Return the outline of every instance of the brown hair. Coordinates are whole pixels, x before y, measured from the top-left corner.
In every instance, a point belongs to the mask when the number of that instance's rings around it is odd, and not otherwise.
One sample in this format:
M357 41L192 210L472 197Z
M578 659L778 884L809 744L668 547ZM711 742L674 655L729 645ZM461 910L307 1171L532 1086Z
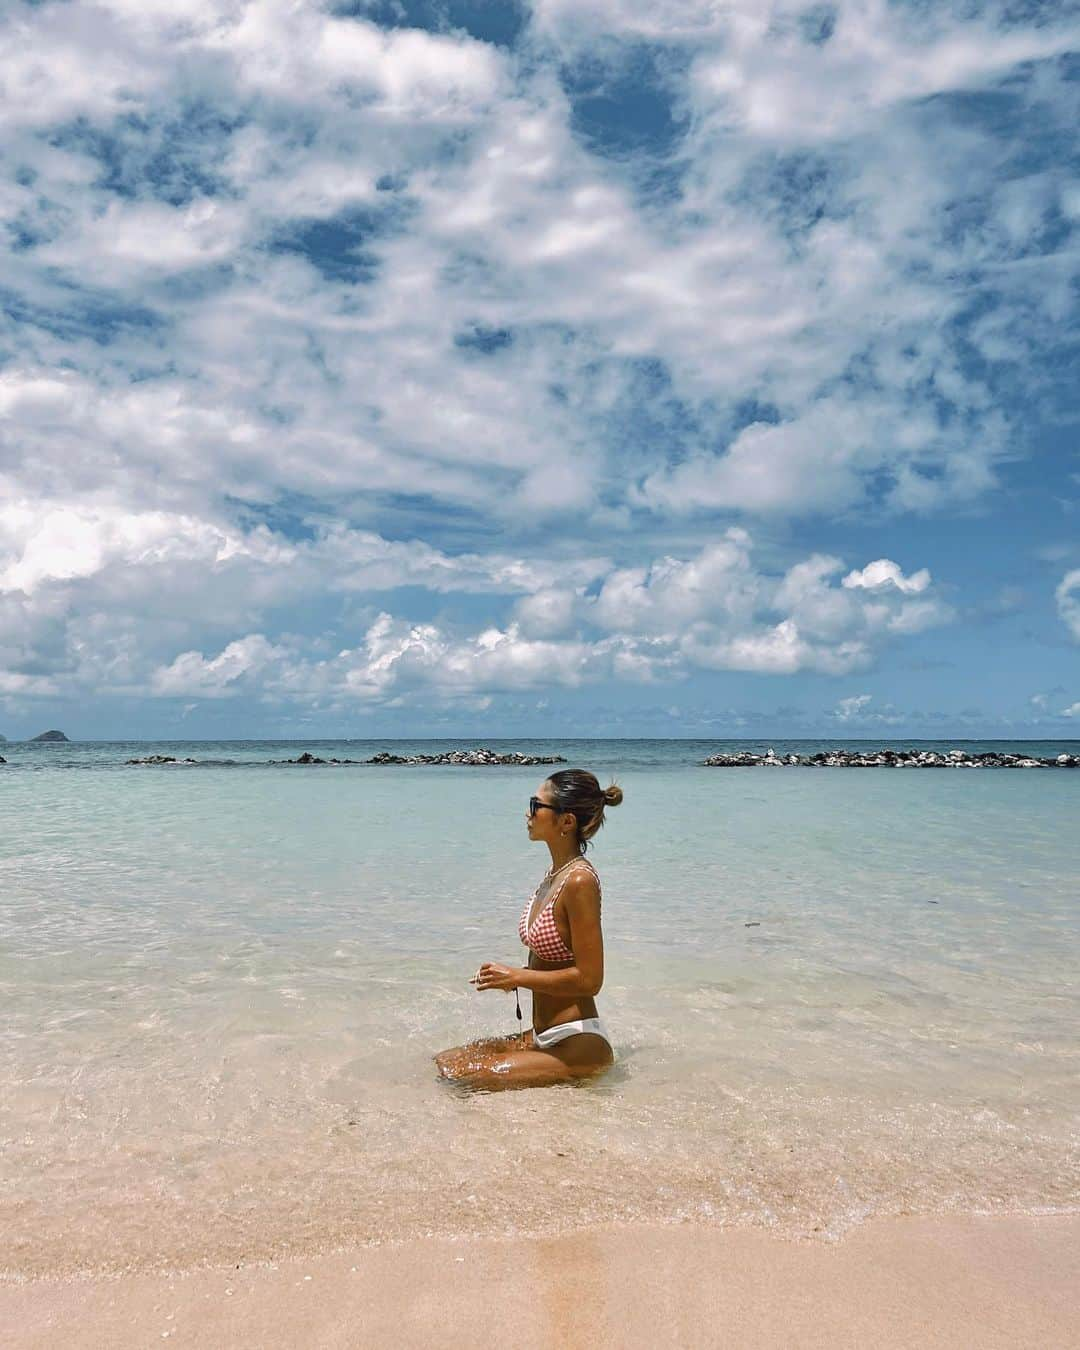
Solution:
M578 769L567 769L551 774L547 780L553 788L556 807L560 813L571 812L577 820L577 840L583 853L587 851L589 841L603 825L605 808L619 805L623 799L622 789L614 782L602 790L596 777L589 771Z

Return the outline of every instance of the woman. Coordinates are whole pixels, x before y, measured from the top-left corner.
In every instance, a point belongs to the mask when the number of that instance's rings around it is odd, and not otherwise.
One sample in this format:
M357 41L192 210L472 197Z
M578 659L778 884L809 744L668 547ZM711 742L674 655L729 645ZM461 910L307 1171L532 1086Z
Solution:
M523 910L518 934L530 951L527 968L514 968L491 962L483 963L471 981L478 990L533 991L533 1028L520 1036L486 1039L442 1052L434 1058L442 1076L473 1088L494 1089L540 1086L599 1073L613 1063L614 1055L609 1034L597 1014L594 1000L603 983L603 950L600 882L596 871L584 856L591 838L603 824L605 807L619 805L624 794L615 783L602 790L594 775L584 770L563 770L549 777L530 800L526 823L530 839L548 844L552 864Z

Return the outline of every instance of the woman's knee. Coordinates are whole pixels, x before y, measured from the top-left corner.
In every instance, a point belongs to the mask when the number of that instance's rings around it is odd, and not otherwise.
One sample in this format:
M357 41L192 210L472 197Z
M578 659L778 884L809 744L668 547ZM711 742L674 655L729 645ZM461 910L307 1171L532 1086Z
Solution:
M434 1057L434 1061L441 1076L445 1078L462 1079L472 1074L485 1069L498 1052L489 1045L481 1042L475 1042L467 1045L452 1048L441 1052Z
M515 1034L514 1036L497 1036L481 1038L467 1044L449 1048L438 1053L433 1057L436 1063L453 1061L461 1057L470 1056L474 1058L482 1055L503 1053L512 1048L519 1048L528 1043ZM531 1041L531 1033L527 1034Z

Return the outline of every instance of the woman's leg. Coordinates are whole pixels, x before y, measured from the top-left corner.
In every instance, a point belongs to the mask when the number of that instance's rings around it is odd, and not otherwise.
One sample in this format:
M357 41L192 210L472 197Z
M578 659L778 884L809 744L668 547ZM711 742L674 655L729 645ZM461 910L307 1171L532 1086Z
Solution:
M510 1046L502 1051L480 1050L469 1047L461 1047L472 1054L439 1065L442 1076L470 1089L491 1091L549 1085L599 1073L611 1065L614 1057L610 1045L603 1037L590 1033L583 1033L570 1037L547 1050L533 1049L530 1032L525 1050L517 1048L512 1037Z
M528 1030L521 1035L482 1038L463 1046L453 1047L438 1053L433 1057L442 1077L455 1077L485 1064L492 1058L514 1050L532 1047L532 1031Z

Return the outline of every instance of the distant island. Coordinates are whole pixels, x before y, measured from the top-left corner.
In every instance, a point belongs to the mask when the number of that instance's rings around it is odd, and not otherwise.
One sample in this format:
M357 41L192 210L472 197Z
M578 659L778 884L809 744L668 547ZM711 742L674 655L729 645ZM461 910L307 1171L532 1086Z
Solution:
M32 742L68 742L69 738L62 731L53 729L44 732L32 738Z

